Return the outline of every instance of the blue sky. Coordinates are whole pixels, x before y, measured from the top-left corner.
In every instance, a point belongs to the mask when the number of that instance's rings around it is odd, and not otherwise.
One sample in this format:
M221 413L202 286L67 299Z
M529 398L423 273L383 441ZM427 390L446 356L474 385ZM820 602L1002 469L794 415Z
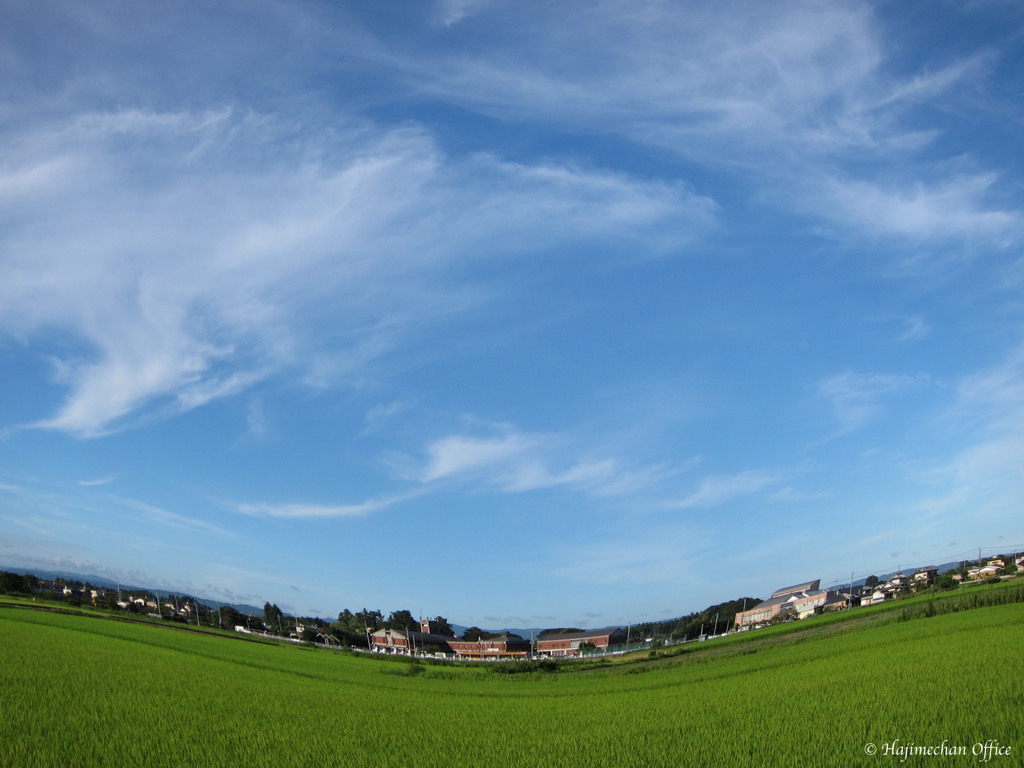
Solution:
M405 609L478 626L592 626L667 618L811 578L835 580L1024 547L1024 190L1022 186L1024 7L1014 2L504 2L454 0L432 3L0 3L0 563L66 569L331 618L343 608Z

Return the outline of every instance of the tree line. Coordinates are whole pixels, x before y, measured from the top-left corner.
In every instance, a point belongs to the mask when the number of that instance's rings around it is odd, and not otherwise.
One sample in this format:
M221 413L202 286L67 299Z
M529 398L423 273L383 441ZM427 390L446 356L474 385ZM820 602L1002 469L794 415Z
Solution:
M338 615L338 619L328 625L327 630L344 645L363 647L367 647L369 634L382 628L403 631L420 631L422 625L413 616L409 610L402 609L391 612L385 620L382 611L363 608L361 611L353 612L346 608ZM437 634L454 635L454 631L446 618L438 616L429 620L437 624Z
M646 622L632 625L630 633L635 640L650 638L663 641L674 641L693 640L704 634L713 634L733 628L736 613L759 604L763 599L751 597L742 597L710 606L702 611L696 612L674 619L658 622Z

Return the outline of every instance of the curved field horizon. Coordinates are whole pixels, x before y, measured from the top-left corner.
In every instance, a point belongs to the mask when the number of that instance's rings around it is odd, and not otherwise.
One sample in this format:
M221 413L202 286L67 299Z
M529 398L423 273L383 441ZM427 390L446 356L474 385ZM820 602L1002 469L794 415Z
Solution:
M645 653L622 662L569 663L553 673L496 674L486 665L432 665L299 647L246 642L217 635L164 631L162 627L6 607L0 612L1 728L6 764L119 765L262 765L281 759L300 765L746 765L870 765L875 760L912 765L963 765L979 761L978 744L992 765L1017 765L1024 725L1019 712L1024 699L1018 676L1024 633L1020 585L1002 585L976 593L974 602L912 601L896 610L801 622L798 627L742 634L672 654Z

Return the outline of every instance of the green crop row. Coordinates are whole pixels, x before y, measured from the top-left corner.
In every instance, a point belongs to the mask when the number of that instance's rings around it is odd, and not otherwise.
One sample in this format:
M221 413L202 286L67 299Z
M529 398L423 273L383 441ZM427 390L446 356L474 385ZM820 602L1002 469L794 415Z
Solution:
M268 765L283 761L293 765L411 766L530 765L603 766L734 765L871 765L865 743L974 744L991 739L1024 751L1024 689L1017 679L1024 646L1024 609L1016 602L906 621L877 622L835 633L802 634L801 641L732 647L734 652L706 661L687 656L648 666L594 667L582 672L494 675L478 667L404 667L339 653L241 642L232 639L101 619L8 609L0 610L0 758L5 765ZM967 765L977 758L910 758L901 765ZM879 755L874 762L900 761Z

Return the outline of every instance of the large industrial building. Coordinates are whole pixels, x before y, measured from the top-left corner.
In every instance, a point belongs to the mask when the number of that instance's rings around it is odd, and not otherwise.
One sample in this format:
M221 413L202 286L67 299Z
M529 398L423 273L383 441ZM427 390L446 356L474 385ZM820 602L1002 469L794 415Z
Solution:
M803 618L814 613L815 609L824 607L829 597L827 590L820 590L820 579L810 581L777 590L768 599L745 611L737 612L735 619L735 626L740 629L763 625L780 615L791 615L797 618Z

